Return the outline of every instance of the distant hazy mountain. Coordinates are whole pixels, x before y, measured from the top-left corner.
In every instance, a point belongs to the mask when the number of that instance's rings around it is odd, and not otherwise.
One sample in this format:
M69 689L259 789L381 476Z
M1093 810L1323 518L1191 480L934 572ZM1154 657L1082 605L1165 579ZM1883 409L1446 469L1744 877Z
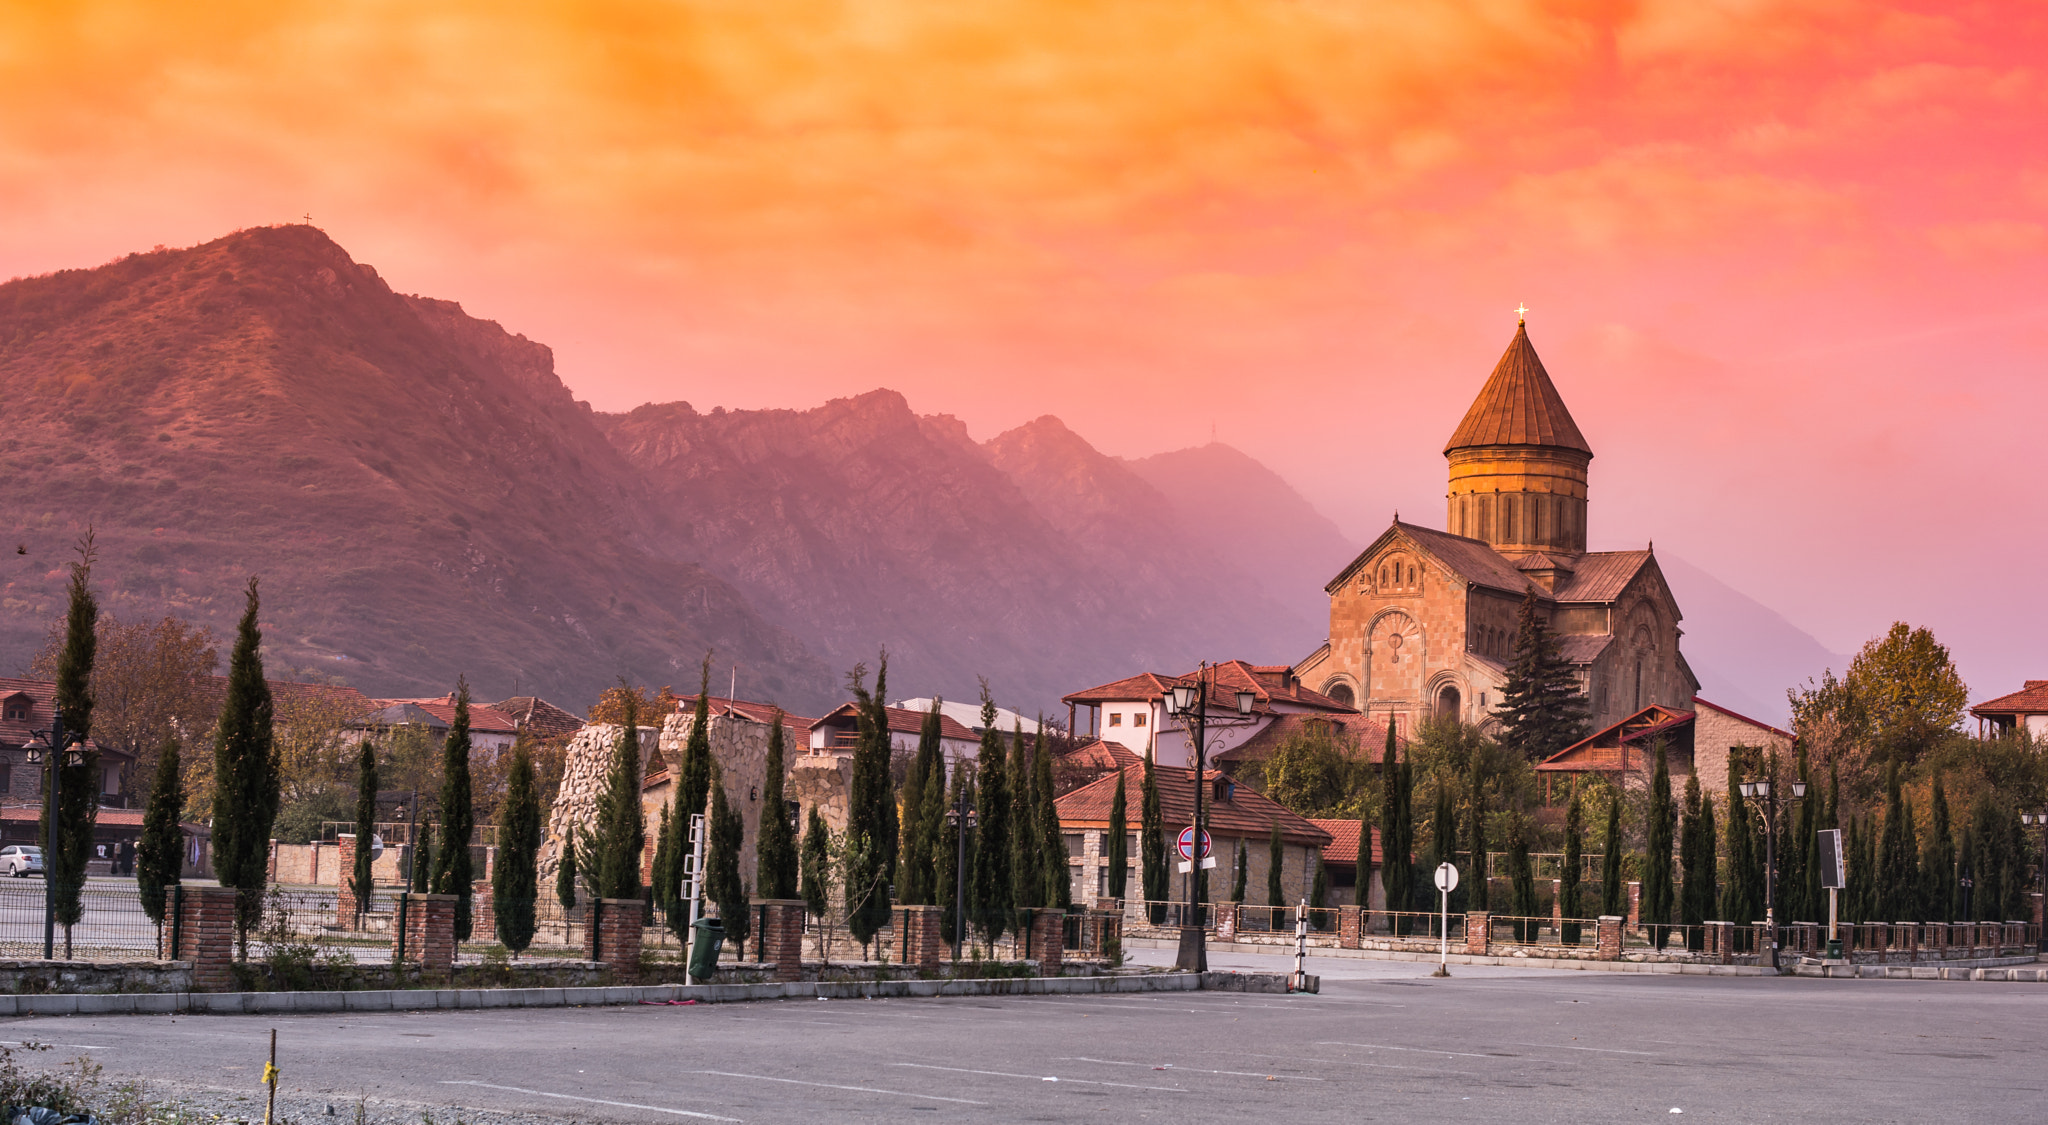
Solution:
M1785 726L1790 718L1786 692L1829 668L1842 673L1850 656L1833 652L1773 610L1679 558L1660 552L1657 560L1684 615L1681 650L1702 683L1700 694L1713 702L1774 725Z

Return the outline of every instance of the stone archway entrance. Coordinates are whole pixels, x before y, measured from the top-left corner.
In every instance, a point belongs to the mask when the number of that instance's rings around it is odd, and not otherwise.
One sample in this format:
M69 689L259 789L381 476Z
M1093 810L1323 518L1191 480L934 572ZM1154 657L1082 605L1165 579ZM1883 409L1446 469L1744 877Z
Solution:
M1436 717L1442 719L1457 719L1462 717L1462 697L1458 688L1452 685L1445 685L1437 692L1435 711Z

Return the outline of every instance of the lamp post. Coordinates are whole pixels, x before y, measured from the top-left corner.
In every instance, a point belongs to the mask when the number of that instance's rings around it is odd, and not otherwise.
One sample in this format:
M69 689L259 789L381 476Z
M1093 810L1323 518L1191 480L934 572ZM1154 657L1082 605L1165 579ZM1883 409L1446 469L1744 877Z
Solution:
M968 833L976 829L977 813L967 805L967 788L963 783L959 788L956 806L945 814L948 824L955 828L957 848L955 874L955 888L956 932L954 946L954 959L957 964L963 951L967 921L965 913L965 889L968 878L966 867Z
M1777 875L1775 867L1775 828L1778 809L1778 800L1772 783L1768 780L1740 782L1739 790L1746 799L1760 800L1759 814L1763 819L1766 832L1766 920L1771 967L1775 970L1779 968L1779 944L1775 922L1774 893ZM1805 781L1793 781L1791 786L1793 803L1804 799L1807 787Z
M1204 896L1203 862L1210 858L1201 854L1205 831L1204 823L1209 690L1214 687L1213 667L1204 661L1193 683L1178 683L1163 696L1164 711L1182 719L1183 729L1191 734L1193 753L1193 842L1189 857L1188 912L1181 927L1177 967L1183 971L1206 972L1205 932L1201 924L1201 907ZM1232 728L1249 722L1257 699L1255 691L1243 690L1235 692L1236 718L1218 725Z
M24 746L27 764L45 766L47 774L44 850L45 905L43 958L53 958L57 889L54 873L61 831L61 767L80 765L84 754L77 748L85 742L85 735L65 730L63 709L59 706L55 708L51 728L46 731L32 731L30 741Z
M2048 809L2033 813L2023 813L2021 819L2026 826L2042 828L2043 849L2042 860L2037 869L2037 887L2040 887L2044 902L2048 902ZM2037 952L2048 951L2048 925L2043 925L2041 934L2037 934Z

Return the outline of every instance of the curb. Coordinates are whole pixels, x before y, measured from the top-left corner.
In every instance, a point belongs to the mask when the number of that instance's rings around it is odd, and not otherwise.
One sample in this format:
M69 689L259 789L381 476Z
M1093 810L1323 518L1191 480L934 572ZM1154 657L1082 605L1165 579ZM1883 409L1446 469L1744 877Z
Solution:
M1447 959L1450 964L1502 967L1515 967L1567 971L1608 972L1713 976L1777 976L1769 967L1675 962L1622 961L1486 955L1481 956L1452 952ZM1439 961L1439 954L1392 950L1322 948L1310 950L1309 959L1332 958L1413 962L1434 964ZM1210 954L1278 955L1273 946L1212 942L1207 947ZM1125 938L1126 948L1176 949L1176 943L1157 939Z
M1192 991L1203 988L1202 978L1192 972L1088 977L823 982L546 988L374 990L347 992L143 993L0 995L0 1015L250 1014L633 1005L682 1001L717 1003L798 999L878 999L970 996L1105 994Z
M1795 975L1807 978L2023 982L2048 983L2048 967L2019 968L2015 966L2037 964L2035 957L1996 959L1971 965L1802 965L1794 967Z

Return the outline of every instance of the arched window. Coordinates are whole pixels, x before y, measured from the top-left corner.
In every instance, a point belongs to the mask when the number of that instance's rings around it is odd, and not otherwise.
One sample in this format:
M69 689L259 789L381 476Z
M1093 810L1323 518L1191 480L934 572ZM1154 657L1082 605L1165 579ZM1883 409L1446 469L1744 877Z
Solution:
M1326 686L1323 693L1334 701L1346 707L1355 707L1355 699L1353 691L1349 685L1341 682L1337 682Z
M1444 719L1457 719L1461 713L1461 694L1455 686L1446 685L1438 692L1436 711L1438 717Z

